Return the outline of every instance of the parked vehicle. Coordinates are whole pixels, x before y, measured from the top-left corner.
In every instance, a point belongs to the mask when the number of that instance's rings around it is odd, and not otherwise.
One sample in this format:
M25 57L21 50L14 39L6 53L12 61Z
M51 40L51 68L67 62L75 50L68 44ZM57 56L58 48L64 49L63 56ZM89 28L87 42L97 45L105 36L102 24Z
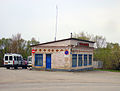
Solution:
M23 58L22 63L22 68L25 69L29 66L28 65L26 58Z
M28 56L27 61L28 65L27 63L28 67L32 67L32 56Z
M22 55L18 54L8 53L4 55L4 66L8 69L10 69L10 67L14 67L16 70L17 68L22 66L22 62L23 58Z

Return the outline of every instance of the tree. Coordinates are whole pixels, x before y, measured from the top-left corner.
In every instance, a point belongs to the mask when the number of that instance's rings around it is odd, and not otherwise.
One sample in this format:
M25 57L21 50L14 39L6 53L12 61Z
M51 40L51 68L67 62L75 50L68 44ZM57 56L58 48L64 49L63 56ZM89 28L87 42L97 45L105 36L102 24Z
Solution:
M86 40L91 40L92 36L86 33L82 32L81 32L78 34L74 33L73 37L76 38Z
M21 54L24 58L28 58L26 57L31 55L31 45L35 45L39 43L35 38L31 38L33 39L27 41L21 38L21 34L19 33L15 35L12 35L12 38L5 39L5 38L0 39L0 65L2 65L3 61L3 57L5 53L17 53Z
M102 61L103 61L103 68L106 69L120 69L120 47L118 43L110 43L106 42L106 38L105 37L96 35L97 36L92 35L82 32L78 34L74 34L74 37L79 39L90 40L94 41L95 43L94 56L94 60L99 61L97 60Z
M32 39L27 41L27 43L26 47L27 45L26 49L26 53L29 55L31 55L31 50L32 52L31 47L31 45L34 45L39 44L39 40L38 42L34 37Z
M95 46L95 48L102 48L106 47L106 41L105 37L96 35L94 38Z
M1 39L0 40L0 67L2 65L3 61L3 57L5 53L10 53L11 49L10 51L11 39L7 39L3 38Z

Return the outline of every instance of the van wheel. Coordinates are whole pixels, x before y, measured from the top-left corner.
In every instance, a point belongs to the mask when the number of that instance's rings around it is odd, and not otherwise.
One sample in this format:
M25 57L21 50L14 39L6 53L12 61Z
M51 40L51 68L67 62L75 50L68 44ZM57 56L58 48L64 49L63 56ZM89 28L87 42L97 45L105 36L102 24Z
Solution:
M10 67L5 67L8 69L10 69Z
M14 67L14 69L18 69L18 67Z

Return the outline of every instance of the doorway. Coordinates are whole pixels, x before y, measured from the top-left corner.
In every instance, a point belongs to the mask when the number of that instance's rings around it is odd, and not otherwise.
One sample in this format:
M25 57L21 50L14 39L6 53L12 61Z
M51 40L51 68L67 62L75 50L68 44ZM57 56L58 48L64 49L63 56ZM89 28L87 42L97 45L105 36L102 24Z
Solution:
M46 69L51 69L51 54L46 54Z

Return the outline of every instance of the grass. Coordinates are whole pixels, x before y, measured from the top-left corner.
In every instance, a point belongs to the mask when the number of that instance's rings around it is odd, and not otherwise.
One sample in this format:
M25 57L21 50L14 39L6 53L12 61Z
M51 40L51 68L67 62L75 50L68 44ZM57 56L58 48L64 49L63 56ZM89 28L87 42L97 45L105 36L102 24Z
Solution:
M115 72L120 72L120 70L116 70L108 69L93 69L96 71L104 71Z

